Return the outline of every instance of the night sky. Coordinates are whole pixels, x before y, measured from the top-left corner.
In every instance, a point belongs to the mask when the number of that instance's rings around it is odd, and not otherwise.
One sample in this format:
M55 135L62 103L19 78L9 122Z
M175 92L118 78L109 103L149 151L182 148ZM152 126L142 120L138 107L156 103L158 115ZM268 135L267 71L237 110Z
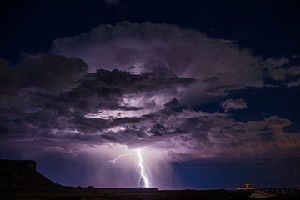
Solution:
M38 162L38 170L55 182L70 186L122 187L197 188L234 188L248 182L258 186L300 186L300 4L295 1L213 1L105 0L43 1L35 0L11 1L2 0L0 4L0 159L31 159Z

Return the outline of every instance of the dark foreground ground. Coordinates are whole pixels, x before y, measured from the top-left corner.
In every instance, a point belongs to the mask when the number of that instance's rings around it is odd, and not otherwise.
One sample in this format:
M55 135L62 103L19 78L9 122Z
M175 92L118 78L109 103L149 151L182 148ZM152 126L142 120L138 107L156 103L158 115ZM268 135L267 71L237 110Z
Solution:
M159 190L156 188L103 188L77 188L67 187L54 183L43 175L36 171L36 163L32 161L0 160L0 200L12 200L16 199L27 200L51 199L88 200L150 200L174 200L178 199L187 200L191 199L208 200L243 200L252 199L248 196L255 192L254 190L239 190L229 191L221 189L217 190ZM264 191L267 192L277 193L278 197L268 198L266 199L287 200L300 200L299 188L291 190L276 189L272 191Z
M142 199L199 199L208 200L237 199L235 200L249 199L247 193L241 192L227 192L223 190L200 191L194 190L171 190L173 191L150 189L136 189L132 188L132 189L75 189L65 189L53 191L2 191L0 198L3 199L84 199L88 200L95 199L129 199L133 200Z
M32 199L36 200L39 199L53 199L96 200L103 200L101 199L109 200L114 199L118 200L122 199L135 200L151 199L160 200L174 200L178 199L187 200L191 199L208 200L242 200L251 199L249 196L250 192L242 191L209 190L168 190L146 189L133 188L123 189L78 189L70 188L68 189L62 189L50 191L8 191L2 191L0 197L1 200L12 199L10 200L17 199L27 200ZM286 196L280 196L275 198L266 198L269 199L277 200L282 199L299 199L295 197L293 198Z

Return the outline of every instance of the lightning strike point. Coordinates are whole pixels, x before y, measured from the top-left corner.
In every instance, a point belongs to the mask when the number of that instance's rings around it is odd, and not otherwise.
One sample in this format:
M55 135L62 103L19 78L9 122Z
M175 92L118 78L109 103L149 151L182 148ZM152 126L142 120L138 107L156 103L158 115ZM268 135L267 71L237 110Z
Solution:
M140 185L141 180L142 182L142 187L149 188L150 186L149 180L145 172L143 159L143 155L141 150L139 149L136 150L138 159L138 164L140 171L140 175L138 183Z

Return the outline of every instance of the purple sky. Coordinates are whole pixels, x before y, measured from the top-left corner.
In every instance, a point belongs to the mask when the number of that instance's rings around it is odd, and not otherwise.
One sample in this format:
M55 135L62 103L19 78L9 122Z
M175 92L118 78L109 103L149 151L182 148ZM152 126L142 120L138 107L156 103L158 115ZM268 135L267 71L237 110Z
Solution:
M259 185L298 185L296 179L289 182L284 181L284 176L300 177L299 162L300 145L298 107L300 76L300 68L295 59L300 55L292 53L288 55L276 56L257 55L252 48L239 46L235 40L221 37L216 38L194 28L184 28L174 23L155 22L127 22L123 20L118 23L101 23L91 29L59 36L51 39L51 45L46 50L22 52L22 56L16 60L7 58L0 58L0 156L4 158L33 159L38 161L39 169L55 181L68 185L93 185L99 187L128 187L147 186L163 188L204 187L233 187L249 180ZM124 5L118 1L105 1L105 10ZM272 171L262 179L243 176L249 172L255 177L260 177L264 172ZM219 173L235 177L232 182L223 181L229 178ZM240 174L232 175L235 168ZM272 167L268 167L268 163L277 163ZM237 175L248 180L236 179ZM283 95L291 101L282 100ZM281 166L284 172L277 172ZM271 91L269 96L261 96ZM210 173L200 173L210 169ZM271 178L278 175L277 180Z

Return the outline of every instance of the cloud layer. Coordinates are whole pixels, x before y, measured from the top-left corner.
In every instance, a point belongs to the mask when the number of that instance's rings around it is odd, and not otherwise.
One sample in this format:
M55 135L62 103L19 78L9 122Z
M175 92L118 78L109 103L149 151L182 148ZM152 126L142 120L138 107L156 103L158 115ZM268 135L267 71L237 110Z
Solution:
M239 122L232 119L228 113L207 113L193 110L176 98L182 91L190 87L197 80L185 78L159 76L155 73L147 73L136 75L117 70L109 71L101 69L94 73L86 73L87 65L79 59L67 58L59 56L40 56L35 58L25 59L20 70L7 72L8 69L3 68L4 73L1 77L2 81L7 78L6 73L11 73L11 80L8 85L1 86L1 129L2 145L6 148L25 148L34 146L47 152L52 151L74 153L88 145L102 145L112 143L125 145L131 148L144 147L150 147L169 151L170 159L177 160L204 157L234 157L247 154L252 155L266 154L270 151L277 156L286 153L285 148L299 148L299 140L292 134L284 132L284 128L292 124L290 120L274 116L258 121ZM226 110L246 108L246 103L241 99L229 99L222 104ZM281 150L275 153L276 148ZM60 66L59 70L55 70Z
M241 49L227 41L209 38L205 35L191 30L182 29L172 25L144 23L140 24L122 23L114 26L104 24L88 33L70 38L62 38L54 41L51 55L26 56L16 67L4 61L0 61L0 76L1 142L2 148L32 148L32 144L43 151L65 152L74 154L87 146L104 145L113 143L126 145L131 148L146 147L169 151L169 159L180 160L209 157L270 156L283 156L294 150L292 156L298 156L300 144L298 133L289 133L284 130L293 123L289 119L271 115L261 120L244 122L235 120L231 117L231 111L238 109L245 109L249 106L242 98L230 99L219 103L225 111L212 113L193 110L192 106L225 95L230 91L250 87L266 87L265 77L270 77L277 82L298 73L298 68L291 68L283 73L277 70L289 61L285 60L266 60L253 56L249 50Z
M240 49L229 41L209 38L204 34L194 31L180 28L174 25L145 23L138 24L134 23L124 22L114 26L110 25L102 25L88 33L69 38L56 39L53 43L53 53L71 57L81 57L89 66L89 70L94 71L98 68L110 69L117 68L126 71L131 71L136 73L152 71L153 68L163 65L178 76L182 77L195 78L201 80L201 86L197 86L205 91L214 91L227 89L253 86L258 87L263 85L263 79L262 66L264 61L260 58L253 56L250 50Z

